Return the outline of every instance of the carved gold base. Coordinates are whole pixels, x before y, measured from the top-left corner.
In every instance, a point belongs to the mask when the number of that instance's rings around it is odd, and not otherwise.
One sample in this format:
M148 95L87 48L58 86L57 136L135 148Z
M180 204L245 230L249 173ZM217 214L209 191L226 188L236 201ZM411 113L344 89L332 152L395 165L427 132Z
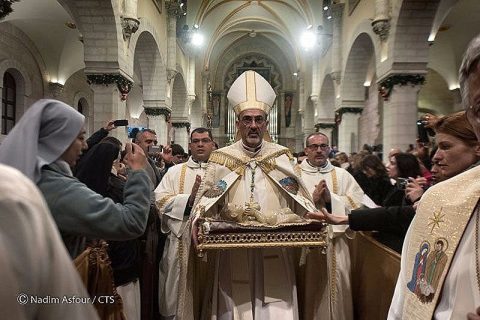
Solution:
M239 233L213 233L205 234L199 233L197 251L198 256L202 257L205 250L233 249L244 248L254 248L307 247L321 247L326 250L328 243L328 236L325 228L319 231L304 231L272 232L268 231Z

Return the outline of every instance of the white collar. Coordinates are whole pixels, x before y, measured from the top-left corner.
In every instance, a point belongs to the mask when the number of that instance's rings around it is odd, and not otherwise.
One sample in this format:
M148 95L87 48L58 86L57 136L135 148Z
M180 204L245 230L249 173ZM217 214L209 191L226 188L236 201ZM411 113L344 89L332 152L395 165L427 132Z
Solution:
M313 166L309 163L307 159L306 159L300 164L301 169L307 172L315 173L319 172L322 173L326 173L331 171L334 170L334 166L332 165L328 159L323 167L319 167Z
M192 168L193 169L202 168L206 168L207 162L203 162L194 160L192 157L193 156L190 156L186 163L188 167Z
M259 153L262 148L264 144L263 139L260 145L254 148L249 147L244 144L242 139L241 144L245 153L250 157L254 157Z

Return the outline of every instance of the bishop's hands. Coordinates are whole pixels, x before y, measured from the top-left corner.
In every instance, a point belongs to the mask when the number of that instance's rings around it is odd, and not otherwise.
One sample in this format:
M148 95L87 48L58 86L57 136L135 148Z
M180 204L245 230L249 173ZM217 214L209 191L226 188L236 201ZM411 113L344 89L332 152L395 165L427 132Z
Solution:
M315 187L315 189L312 195L315 205L321 207L325 207L327 203L331 203L331 196L327 184L325 180L320 180L318 184Z
M202 179L200 175L196 175L195 181L193 186L192 187L190 195L188 199L187 205L190 207L193 207L195 200L197 194L201 183Z
M348 215L336 215L329 213L324 207L320 210L315 212L308 212L305 216L306 218L320 221L325 222L329 224L337 225L344 224L342 225L348 224L349 220L348 219Z

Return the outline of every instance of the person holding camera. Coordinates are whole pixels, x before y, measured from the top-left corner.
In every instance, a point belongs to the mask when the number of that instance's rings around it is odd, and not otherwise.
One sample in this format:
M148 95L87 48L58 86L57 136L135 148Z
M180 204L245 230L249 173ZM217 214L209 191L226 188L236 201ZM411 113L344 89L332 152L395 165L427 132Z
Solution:
M386 166L389 178L396 181L395 186L386 196L382 204L383 207L392 206L399 206L405 204L405 189L408 183L410 177L415 178L419 178L422 176L419 161L415 156L409 153L399 153L389 158L389 162Z
M134 141L140 146L147 156L148 163L146 167L150 182L150 210L149 219L146 231L142 238L142 261L141 284L141 313L143 318L158 318L158 267L160 259L162 255L166 238L161 232L161 224L155 204L155 196L154 191L162 179L161 173L155 164L155 160L151 157L155 155L155 147L158 143L156 132L151 129L142 129L136 135Z
M160 182L162 177L161 173L156 166L154 160L151 156L151 152L152 147L158 144L157 136L155 131L151 129L144 129L139 131L136 136L134 142L139 145L147 156L148 165L146 166L146 170L149 176L151 183L151 191L152 200L154 200L153 192Z

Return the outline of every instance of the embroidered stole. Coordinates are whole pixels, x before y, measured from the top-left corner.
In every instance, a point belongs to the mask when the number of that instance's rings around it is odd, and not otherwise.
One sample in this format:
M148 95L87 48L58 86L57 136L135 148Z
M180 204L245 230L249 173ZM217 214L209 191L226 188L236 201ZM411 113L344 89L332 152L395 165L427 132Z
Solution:
M406 275L406 281L403 285L406 293L403 314L405 319L431 319L440 297L445 279L458 246L468 223L473 215L480 196L480 167L476 167L462 174L450 179L431 188L422 198L415 217L411 225L408 245L405 257L407 266Z
M206 212L232 187L239 177L244 175L247 165L252 161L256 161L259 167L268 177L272 181L281 189L283 190L307 211L314 211L315 209L311 200L311 196L301 180L296 179L293 170L289 170L283 166L279 157L286 155L289 159L291 156L289 149L282 149L262 157L249 158L244 156L231 154L220 151L215 151L210 155L209 163L215 163L226 167L232 171L220 180L212 187L204 192L202 197L199 201L194 210L195 214L200 214L201 211Z

